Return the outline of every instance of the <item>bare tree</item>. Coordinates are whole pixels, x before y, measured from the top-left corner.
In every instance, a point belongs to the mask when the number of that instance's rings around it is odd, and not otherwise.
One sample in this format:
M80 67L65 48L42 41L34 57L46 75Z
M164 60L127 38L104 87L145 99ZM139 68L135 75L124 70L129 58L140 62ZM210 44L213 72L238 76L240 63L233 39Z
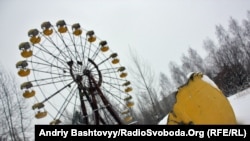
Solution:
M250 73L250 11L248 11L247 14L247 19L243 20L243 33L245 40L244 52L246 53L246 62L247 60L246 64L247 63L246 67L248 68L246 68L248 72L249 75ZM250 81L250 78L248 77L249 80L247 81Z
M184 55L182 57L182 68L186 73L195 72L201 72L205 73L205 64L202 57L197 53L197 51L191 48L189 48L188 51L188 56Z
M164 73L160 73L160 89L161 89L160 93L162 97L160 102L160 106L162 107L161 115L161 119L167 115L170 111L171 109L172 111L172 108L175 102L175 95L172 93L175 92L177 90L174 86L172 82Z
M22 93L19 88L17 81L14 76L11 72L7 71L2 67L0 67L0 99L1 103L0 110L0 122L1 126L0 131L0 138L1 140L12 141L28 141L30 138L33 132L30 133L31 129L31 121L32 121L28 114L30 110L29 109L31 108L27 108L28 104L24 99L22 96Z
M216 67L220 69L217 75L214 79L215 79L215 81L226 95L230 95L240 90L244 87L249 83L249 75L248 77L249 72L248 68L249 62L249 57L248 53L249 47L247 47L249 43L249 39L246 35L243 28L237 23L237 21L232 18L231 18L229 22L229 26L228 31L224 29L224 27L220 26L222 25L216 26L216 34L218 38L219 46L215 54L216 54L216 58L214 62Z
M170 70L171 74L171 77L175 85L175 87L178 87L182 85L187 81L187 76L186 78L187 73L183 71L181 67L180 67L174 62L170 62L169 65Z
M219 60L217 55L216 54L216 53L218 49L218 48L215 44L211 39L207 38L207 39L203 41L203 48L204 48L206 52L207 50L207 55L204 60L204 63L206 63L205 70L206 68L206 75L210 77L210 78L214 78L219 71L220 69L214 64L219 64Z
M154 108L152 104L148 104L146 103L151 103L151 101L147 94L147 92L143 92L139 93L136 94L138 94L137 97L137 102L136 107L137 105L137 111L141 114L138 114L142 116L141 117L137 117L139 121L138 123L141 124L155 124L157 122L155 115L155 113Z
M139 99L142 98L146 100L143 100L141 99L141 103L138 103L137 101L137 105L140 104L143 106L149 105L147 107L152 109L150 114L152 115L154 120L154 124L159 122L159 116L161 109L159 105L159 98L160 98L157 91L155 89L157 84L155 80L155 75L153 72L151 67L143 62L141 58L139 58L139 57L135 50L130 50L131 59L132 63L129 68L130 73L132 77L134 87L136 87L136 91L137 95L134 95ZM139 94L143 94L143 96L138 95ZM146 99L147 97L148 99L148 100ZM145 112L147 111L142 111Z
M160 86L161 90L160 93L162 97L166 97L171 93L176 90L175 89L175 88L173 84L170 79L166 76L167 75L161 72L160 75Z

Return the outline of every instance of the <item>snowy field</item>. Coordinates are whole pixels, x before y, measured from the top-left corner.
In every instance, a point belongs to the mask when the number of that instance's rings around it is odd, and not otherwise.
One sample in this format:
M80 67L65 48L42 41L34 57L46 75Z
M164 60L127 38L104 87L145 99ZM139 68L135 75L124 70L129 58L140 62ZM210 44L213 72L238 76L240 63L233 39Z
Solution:
M237 120L239 124L250 124L250 109L249 111L250 105L250 88L247 89L242 91L232 96L231 96L228 98L232 106L236 116Z
M228 98L233 108L234 112L235 113L238 124L250 124L250 109L249 111L250 105L250 88L247 89L242 91L236 94L229 97ZM166 125L167 121L167 116L166 116L157 124L162 125Z

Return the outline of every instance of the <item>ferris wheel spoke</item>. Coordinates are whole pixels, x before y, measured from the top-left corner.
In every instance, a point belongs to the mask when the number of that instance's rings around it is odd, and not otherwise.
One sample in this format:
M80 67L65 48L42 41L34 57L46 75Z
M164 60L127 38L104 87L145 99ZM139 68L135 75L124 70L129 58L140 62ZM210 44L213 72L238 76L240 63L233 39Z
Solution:
M50 101L44 101L45 104L45 102L49 104L50 104L55 111L59 111L60 111L57 106L53 105L55 104ZM50 117L52 117L54 120L57 119L57 116L55 116L49 113ZM73 87L72 91L74 89ZM46 97L45 94L44 97ZM62 116L62 114L59 115ZM59 116L58 120L60 118ZM74 87L77 85L73 86ZM59 112L56 113L58 114Z
M62 77L65 77L67 75L58 75L60 76L56 76L50 77L51 76L47 77L49 76L41 78L38 79L38 78L34 80L28 81L31 82L35 82L39 83L39 81L45 81L49 80L49 81L54 79L58 79ZM69 81L67 80L72 80L72 78L68 79L64 79L66 80Z
M74 57L74 55L69 48L68 44L66 43L64 39L67 39L63 37L65 36L64 35L65 33L58 32L53 26L55 32L57 36L66 48L68 52L69 53L71 53L67 56L69 56L73 55ZM69 31L67 29L66 31L70 37ZM52 41L54 40L51 40L54 45L55 45L57 44Z
M113 73L117 73L117 69L116 71L115 68L108 68L102 69L104 68L100 69L99 66L98 65L94 65L94 66L89 68L90 71L92 71L96 69L97 67L99 70L100 71L103 73L101 74Z
M63 81L61 80L56 81L49 81L46 83L39 83L39 81L43 81L42 82L45 80L49 80L49 79L41 79L43 80L39 79L35 79L37 80L29 81L30 82L37 82L37 85L33 85L33 87L38 87L46 85L54 84L58 83L62 83ZM65 79L64 81L68 81L73 80L71 79ZM54 78L50 78L50 79L51 80Z
M120 84L118 84L113 82L103 81L103 84L116 86L119 87L123 86Z
M68 87L73 83L75 82L73 81L69 83L54 93L49 96L50 97L45 98L42 102L43 103L47 101L57 94L61 92L63 90Z
M120 78L108 75L103 75L103 77L108 78L110 79L119 81L123 82L127 81L123 78Z
M71 35L68 31L68 36L69 36L72 43L74 47L74 51L76 55L75 54L75 59L78 61L82 61L79 53L76 47L76 45L75 36L71 36ZM78 60L78 58L79 58L79 59Z
M89 68L89 64L90 60L89 62L90 58L91 46L91 44L90 42L88 49L89 47L88 52L86 58L87 56L88 60L86 63L86 68Z
M55 54L51 53L51 52L50 50L50 55L53 56L55 56L55 59L59 59L61 62L62 63L66 61L64 60L70 60L73 58L68 54L66 53L69 51L65 51L59 48L59 47L63 46L59 43L56 43L53 41L50 42L52 46L53 47L55 52L57 53Z
M51 38L52 37L48 37L44 36L44 38L46 38L52 46L53 47L56 49L58 50L56 51L60 51L59 52L63 57L63 59L69 58L70 60L70 57L66 54L65 53L65 52L61 50L58 46L59 46L61 45L56 45L59 43L55 43ZM62 59L59 58L48 50L43 44L39 44L43 49L45 52L54 57L60 60ZM35 47L40 48L38 46ZM41 47L40 49L42 50Z
M63 114L70 102L73 97L75 96L76 92L77 89L71 89L71 90L68 95L64 101L61 105L61 108L60 108L55 116L55 120L57 118L60 118Z
M109 113L108 110L107 110L103 108L100 110L100 114L103 119L106 119L106 121L111 122L115 122L113 118L110 117L108 113ZM111 121L111 119L112 119L112 120Z
M104 86L102 89L107 93L111 95L115 98L118 100L116 101L122 101L126 100L126 98L132 97L127 93L129 92L125 92L126 90L125 88L125 91L122 91L119 87L115 87L112 85L110 86L117 90L117 93L121 93L120 94L124 96L122 97L118 96L118 95L111 92L109 91L111 90L107 90Z
M90 56L91 60L95 61L96 58L100 52L100 47L98 45L98 47L93 54L91 58Z
M34 45L34 47L35 47L41 51L51 56L51 57L55 57L53 58L60 60L62 62L66 62L63 60L68 57L64 56L64 52L61 50L59 50L59 49L55 44L55 43L52 44L54 48L55 47L57 50L58 51L59 51L60 55L61 53L64 59L58 58L60 57L57 55L52 53L56 50L53 51L53 52L47 49L49 47L45 47L43 44L39 44L39 47L38 45Z
M105 109L101 110L103 111L103 116L104 114L105 119L107 119L107 121L111 122L115 122L115 119L110 116L109 115L109 111Z
M86 63L85 60L86 60L85 58L86 56L84 54L86 50L87 39L84 40L84 45L81 39L80 42L80 44L82 52L82 60L81 60L85 66Z
M112 74L116 74L118 72L114 70L108 70L104 71L100 70L102 72L103 76L111 75Z
M97 66L99 66L104 63L110 59L110 57L105 59L104 60L97 64Z
M56 73L48 71L46 71L35 69L30 69L34 71L34 72L38 72L46 74L50 74L64 76L71 76L69 75L65 75L61 73Z
M47 62L43 63L35 61L30 60L32 61L27 61L27 62L41 66L45 67L49 67L56 68L62 70L63 70L64 73L66 73L65 70L69 68L65 68L52 64L54 63L49 63Z
M107 68L103 68L99 70L105 73L105 71L110 71L110 70L116 73L117 73L117 72L120 67L111 67Z
M124 93L125 92L118 87L116 87L112 85L109 86L111 87L116 90L117 90L118 93L125 95L126 95L128 94ZM114 96L115 96L118 94L114 95L109 91L111 90L107 90L107 89L103 87L102 89L109 93L110 94ZM121 99L122 99L122 98L121 97Z
M65 43L65 41L62 34L60 32L60 35L57 31L57 33L59 36L59 37L63 43L63 44L65 47L68 53L68 56L72 56L75 57L75 54L73 53L72 52L69 48L69 45ZM70 59L72 59L71 57Z
M35 58L42 61L44 63L39 63L42 64L46 64L50 66L56 66L52 63L48 62L49 61L44 58L42 58L38 56L34 55L34 59ZM53 59L58 59L56 60L60 62L59 63L63 65L67 68L68 67L64 64L66 64L65 61L63 61L60 59L56 57ZM29 62L35 62L37 61L32 61L32 60ZM38 64L37 62L36 64Z

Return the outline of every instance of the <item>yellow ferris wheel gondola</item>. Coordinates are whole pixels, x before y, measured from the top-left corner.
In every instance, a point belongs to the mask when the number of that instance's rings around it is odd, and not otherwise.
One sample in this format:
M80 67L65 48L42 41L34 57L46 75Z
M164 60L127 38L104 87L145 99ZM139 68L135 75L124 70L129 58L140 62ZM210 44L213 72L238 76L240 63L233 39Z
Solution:
M44 35L48 36L52 35L53 32L52 25L50 22L43 22L41 25L41 27L43 31Z
M21 52L21 56L25 58L28 58L32 56L33 55L33 51L31 50L31 46L29 42L23 42L19 44L19 49Z

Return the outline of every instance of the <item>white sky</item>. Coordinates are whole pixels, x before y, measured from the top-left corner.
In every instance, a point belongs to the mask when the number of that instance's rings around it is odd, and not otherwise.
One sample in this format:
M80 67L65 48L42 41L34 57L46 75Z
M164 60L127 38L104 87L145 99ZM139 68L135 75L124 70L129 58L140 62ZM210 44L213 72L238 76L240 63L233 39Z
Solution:
M6 67L16 72L15 63L22 59L19 52L18 46L20 42L28 41L27 33L29 29L36 28L40 29L41 22L50 21L53 25L59 20L64 19L69 24L73 24L79 22L84 29L89 30L94 30L97 36L103 40L107 40L112 50L118 53L121 59L121 63L127 67L128 61L129 47L135 50L140 57L144 58L149 65L157 72L168 72L168 61L174 61L178 62L182 54L187 52L187 48L190 47L197 49L204 56L204 51L202 47L203 41L208 37L215 39L215 25L221 24L227 27L230 16L240 21L246 17L246 11L250 9L250 0L123 0L45 0L41 1L29 0L1 0L0 3L0 50L0 62Z
M0 0L0 63L7 69L16 73L17 71L15 67L16 62L23 59L18 48L19 43L29 40L27 33L30 29L36 28L40 30L41 23L45 21L49 21L54 25L59 20L63 19L69 24L80 23L83 28L87 30L94 30L97 36L102 39L107 41L111 49L120 56L121 62L124 66L128 66L130 60L126 58L129 56L129 47L135 50L139 56L146 60L149 65L157 72L168 72L168 65L169 61L179 61L182 54L187 52L187 48L191 47L195 49L203 55L205 55L202 45L204 40L208 37L215 40L215 25L221 24L226 27L231 16L240 22L246 15L247 10L250 10L250 0L122 0L44 0L40 1L30 0Z

